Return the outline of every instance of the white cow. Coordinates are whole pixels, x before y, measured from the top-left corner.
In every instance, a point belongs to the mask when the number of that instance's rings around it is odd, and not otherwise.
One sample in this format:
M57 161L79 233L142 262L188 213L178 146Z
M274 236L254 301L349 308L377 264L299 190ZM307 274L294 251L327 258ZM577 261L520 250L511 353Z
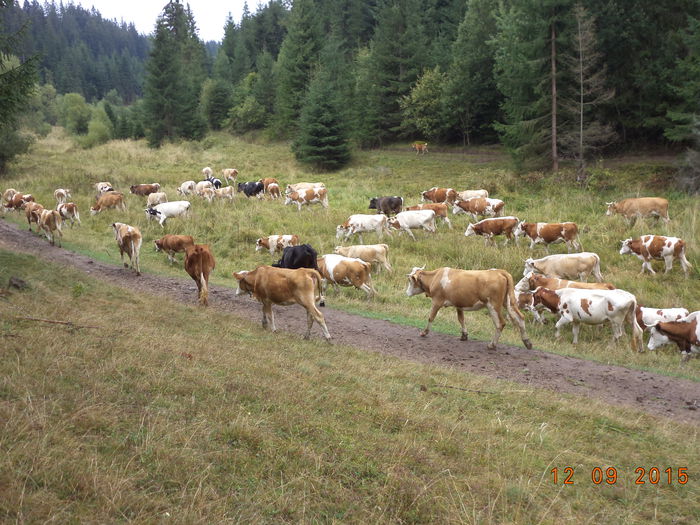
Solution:
M636 314L638 323L642 328L644 330L660 322L671 322L683 320L689 315L689 311L684 308L671 308L661 309L638 306Z
M164 227L165 219L186 215L191 205L190 201L173 201L171 202L162 203L150 208L145 209L147 218L156 218L161 226Z
M184 196L194 194L196 185L195 181L190 180L184 182L177 188L177 192Z
M466 200L475 197L479 197L488 198L489 194L487 190L483 189L476 190L466 190L457 192L457 200Z
M337 226L336 231L336 238L340 239L342 236L344 240L354 234L358 234L361 242L363 242L362 237L362 232L368 232L375 231L380 239L385 231L389 234L392 234L388 228L388 216L381 214L374 215L364 214L353 214L341 225Z
M528 258L525 262L523 275L527 275L531 272L541 273L547 276L574 280L578 278L582 281L586 281L589 274L593 273L594 276L598 282L603 282L603 277L600 270L600 258L597 254L590 252L580 252L582 253L564 254L556 254L537 259Z
M435 233L436 229L435 224L435 212L432 210L416 210L412 211L406 211L398 213L395 217L389 220L389 224L396 229L407 232L412 239L417 240L410 229L423 229L431 233Z

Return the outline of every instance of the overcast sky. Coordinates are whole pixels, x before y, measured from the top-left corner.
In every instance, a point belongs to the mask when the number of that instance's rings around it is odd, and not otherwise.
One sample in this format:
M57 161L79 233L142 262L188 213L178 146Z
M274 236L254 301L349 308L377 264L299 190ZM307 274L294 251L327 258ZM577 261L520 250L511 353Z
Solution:
M156 21L163 8L167 4L167 0L75 0L75 4L82 5L86 10L94 6L105 19L115 19L119 22L123 21L127 23L132 22L140 33L149 34L154 31ZM189 4L194 16L199 33L199 37L204 41L214 40L222 41L224 26L229 12L236 23L240 21L244 0L190 0ZM255 12L257 5L257 0L250 0L248 4L251 12ZM181 2L187 6L187 1Z

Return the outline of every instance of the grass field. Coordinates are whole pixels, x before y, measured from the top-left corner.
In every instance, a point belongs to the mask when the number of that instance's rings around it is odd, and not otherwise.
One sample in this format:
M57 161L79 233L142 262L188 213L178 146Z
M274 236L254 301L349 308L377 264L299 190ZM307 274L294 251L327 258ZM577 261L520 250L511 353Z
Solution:
M292 335L278 336L260 331L259 323L118 289L67 268L60 269L37 259L0 250L0 283L17 274L30 283L30 289L0 299L0 521L6 522L281 523L625 523L696 523L700 520L699 461L697 428L592 401L542 392L523 386L407 362ZM662 470L660 484L635 484L638 468ZM616 482L595 484L590 477L595 467L617 469ZM17 317L57 318L57 313L77 326L46 325ZM572 485L563 485L567 465L575 469ZM679 482L678 470L688 466L689 483ZM559 468L558 484L553 483L553 467ZM671 485L664 469L672 467Z
M153 253L151 241L165 233L192 234L198 242L211 243L218 263L213 282L235 286L231 272L271 263L279 257L254 251L254 240L263 235L295 233L322 253L330 253L337 244L334 228L353 213L366 213L369 197L381 195L402 195L408 205L418 202L421 191L435 185L459 189L482 188L506 202L506 213L530 221L577 221L584 249L600 254L605 279L635 294L642 305L656 307L682 306L698 311L700 207L698 198L672 191L668 182L672 171L666 159L657 164L650 158L617 160L595 166L588 189L576 188L569 173L554 175L534 172L518 177L508 169L507 159L498 149L487 147L417 156L407 147L357 153L352 166L337 173L308 173L295 163L286 144L250 143L224 134L213 135L200 143L186 143L150 150L144 142L116 141L87 151L77 147L58 129L37 143L29 154L17 159L0 185L35 194L39 202L52 205L54 188L70 188L82 212L83 227L66 230L65 246L100 259L117 262L118 255L109 224L117 220L140 227L145 237L141 266L144 271L166 274L184 274L180 265L170 267L164 255ZM328 305L421 327L428 317L429 301L424 297L405 297L406 275L413 266L449 266L467 269L505 268L519 280L525 257L546 255L540 246L531 253L525 242L518 246L485 247L482 238L462 236L468 220L462 215L454 217L454 231L440 224L436 235L419 232L416 243L403 234L385 238L395 272L374 274L374 283L380 294L374 301L366 301L362 292L349 289L329 293ZM239 194L234 202L207 202L193 197L192 220L171 219L164 230L144 217L144 198L128 194L128 186L137 183L159 182L172 200L177 200L176 187L185 180L199 180L202 166L212 166L217 174L224 167L237 167L240 182L273 176L283 184L306 180L323 180L329 189L330 210L315 206L297 212L295 206L283 206L281 201L247 199ZM528 329L535 346L554 352L692 378L700 379L697 359L682 367L676 349L669 347L658 352L632 353L628 339L613 346L609 328L582 328L579 348L572 346L570 329L560 341L554 340L552 323L541 327L528 322ZM679 235L689 243L688 257L694 267L687 281L677 265L669 275L639 276L641 261L618 253L621 239L648 233ZM620 217L605 217L605 201L643 195L658 195L670 198L671 225L640 221L632 228ZM94 182L107 180L127 194L128 213L109 211L91 218L88 209L92 203ZM486 310L466 315L470 334L477 339L490 339L493 328ZM447 309L438 316L435 329L459 335L455 314ZM520 345L516 331L509 325L501 341ZM374 234L366 234L364 243L378 242ZM550 252L561 253L566 247L556 244Z

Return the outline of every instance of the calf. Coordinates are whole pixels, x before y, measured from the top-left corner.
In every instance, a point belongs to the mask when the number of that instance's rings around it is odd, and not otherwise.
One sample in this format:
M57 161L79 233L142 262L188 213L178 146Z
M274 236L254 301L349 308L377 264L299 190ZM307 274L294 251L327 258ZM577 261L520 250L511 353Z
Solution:
M223 177L227 182L228 183L235 184L238 174L239 173L237 169L230 168L226 168L221 170L221 173Z
M237 186L237 192L243 192L247 197L256 196L261 199L264 191L264 185L260 182L240 182Z
M194 245L194 240L192 236L186 235L181 235L167 234L161 238L154 240L155 248L156 252L164 251L166 253L171 264L175 262L174 254L176 253L185 252L187 247Z
M472 217L473 220L478 220L478 216L489 217L501 217L505 205L502 200L496 199L478 197L474 197L469 199L456 201L453 205L453 214L458 214L465 213Z
M205 187L201 189L201 191L197 194L200 196L204 199L211 203L216 195L216 190L212 187Z
M214 197L221 199L226 199L233 200L235 194L234 192L235 190L233 186L227 186L214 190Z
M421 193L421 202L429 201L437 203L446 203L450 204L454 203L457 197L457 194L455 190L451 188L445 188L433 187Z
M518 217L502 217L500 218L488 218L476 223L470 223L465 231L464 235L468 237L472 235L480 235L484 237L486 245L491 244L495 246L494 236L505 235L504 247L509 241L513 239L513 234L518 222Z
M309 244L302 244L304 245L292 246L288 246L283 249L282 258L276 263L272 265L273 267L290 269L307 268L318 270L317 253Z
M67 200L71 198L70 190L68 189L59 188L54 191L54 197L56 198L57 204L62 204L66 202Z
M630 198L617 202L610 202L606 203L607 207L606 215L611 216L616 214L620 214L630 221L632 226L638 217L653 217L660 218L667 223L670 221L668 213L668 200L663 198L653 197L642 197L640 198Z
M267 191L270 196L272 199L276 199L281 198L281 194L279 185L276 183L270 183L268 186Z
M124 254L126 253L130 260L131 268L135 271L137 276L141 276L139 267L140 251L142 240L142 235L138 228L122 223L117 222L112 224L115 236L120 252L120 259L125 268L129 268L128 264L124 263Z
M156 218L158 221L162 228L167 218L177 217L186 215L190 208L191 204L189 201L173 201L171 202L162 203L150 208L146 208L145 211L147 219Z
M151 208L158 204L168 202L167 196L165 192L155 192L148 195L147 200L146 207Z
M191 180L190 181L186 181L181 184L177 189L178 193L184 196L193 194L197 193L195 189L196 185L195 181Z
M256 240L256 252L264 249L269 251L271 256L277 251L282 251L289 246L297 246L299 243L299 239L298 235L292 234L288 235L271 235L267 237L261 237Z
M32 231L31 223L36 223L39 229L39 222L42 210L44 210L43 205L35 202L28 202L25 206L25 215L27 219L29 231Z
M272 332L276 331L274 315L272 308L272 304L285 305L299 304L307 310L307 331L304 337L309 338L314 319L321 326L326 341L331 339L322 313L316 307L316 302L322 300L322 278L317 270L305 268L293 269L276 268L269 266L260 266L254 270L238 272L233 274L238 282L237 296L247 292L263 304L263 315L262 324L265 329L270 319Z
M436 218L440 218L448 225L449 229L453 229L451 223L448 217L448 208L447 204L443 203L422 203L417 205L408 207L407 206L406 211L424 210L431 210L435 212Z
M106 209L117 208L125 212L126 208L123 194L118 192L107 192L99 197L95 205L91 207L91 215L94 215Z
M212 183L208 180L203 180L205 181L200 181L195 184L195 188L194 193L200 196L201 196L203 192L206 188L212 189L213 190L214 188Z
M185 259L184 263L185 269L195 282L198 289L199 304L203 306L208 306L208 281L210 273L215 269L215 259L210 249L209 245L198 245L192 244L185 247Z
M573 288L564 288L555 291L540 287L533 293L534 305L542 304L553 313L559 313L561 317L555 326L556 330L555 336L559 339L561 326L572 323L573 343L577 345L580 323L598 325L610 321L615 342L624 334L624 323L630 324L632 335L632 350L643 351L642 329L637 322L636 315L637 302L634 295L623 290L585 290Z
M71 228L74 226L74 222L77 222L80 226L81 224L78 208L75 203L70 202L68 203L63 203L58 205L56 209L59 213L63 220L70 220Z
M432 233L436 233L435 220L435 212L431 210L418 210L414 211L407 211L397 214L394 218L389 220L389 225L394 228L408 233L411 238L415 241L416 239L414 235L411 231L413 229L422 229Z
M641 273L642 275L646 269L652 274L656 274L651 265L651 260L656 259L658 260L663 259L665 263L665 273L668 273L672 268L674 259L678 259L687 279L691 266L685 255L686 247L685 241L679 238L653 235L645 235L635 239L630 238L623 241L619 254L633 254L643 261Z
M525 261L524 275L534 272L538 272L550 277L555 277L567 279L578 279L582 281L587 280L588 276L592 273L598 282L603 282L603 278L600 268L600 258L597 254L590 252L582 252L571 254L559 254L551 255L538 259L534 259L530 258Z
M637 322L643 330L647 330L650 327L660 322L671 322L680 321L684 319L689 315L689 311L684 308L672 308L660 309L637 306L636 313Z
M146 196L152 193L158 192L160 189L160 184L156 183L149 184L142 184L134 185L130 186L130 193L137 195Z
M536 244L541 243L545 245L547 252L549 252L549 244L566 243L567 251L571 252L572 248L581 251L582 247L578 239L578 228L576 224L572 222L558 223L531 223L523 221L517 225L515 232L516 240L520 237L526 236L530 238L530 249L534 248Z
M335 246L334 253L347 257L360 259L371 264L376 264L378 269L382 266L387 270L391 272L392 268L388 260L388 245L384 244L377 244L373 245L363 245L341 246Z
M346 240L349 236L357 233L362 243L362 233L365 232L375 231L381 239L384 231L390 234L388 227L388 219L386 215L353 214L343 224L336 227L336 238L339 239L342 237Z
M505 323L502 313L504 307L512 323L517 327L526 348L531 349L532 345L526 333L524 319L517 305L512 277L507 271L498 269L470 271L445 267L430 271L415 267L408 275L407 295L412 296L424 293L432 299L432 306L426 328L419 334L426 337L437 314L442 307L455 306L461 327L461 341L467 341L468 337L464 319L464 312L487 307L495 328L495 333L487 348L492 349L496 347Z
M394 215L402 211L404 201L402 197L395 196L391 197L375 197L370 199L369 209L376 209L378 214L381 213L387 215Z
M62 230L62 219L60 213L54 210L42 209L40 213L38 225L44 232L51 244L54 245L55 235L57 232L59 239L59 247L61 246Z
M352 286L367 293L368 299L377 293L372 285L370 272L371 264L360 259L345 257L341 255L333 254L327 254L322 257L318 258L318 268L320 273L324 280L331 283L335 286Z
M326 188L314 188L316 189L311 189L296 191L289 194L287 196L284 204L287 205L293 202L298 206L298 210L300 213L302 205L310 205L316 203L320 203L324 208L328 208L328 196Z
M679 321L669 322L659 322L649 328L650 332L650 338L648 344L648 349L652 351L665 344L676 343L681 352L683 361L687 361L692 354L700 354L700 325L698 321L700 318L700 312L693 312L684 319Z

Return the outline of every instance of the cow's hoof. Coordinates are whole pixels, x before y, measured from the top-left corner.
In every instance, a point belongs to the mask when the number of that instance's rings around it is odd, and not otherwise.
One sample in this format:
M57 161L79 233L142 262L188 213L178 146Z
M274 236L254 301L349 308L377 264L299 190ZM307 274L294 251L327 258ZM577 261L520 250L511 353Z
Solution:
M321 301L319 304L320 307L325 307L325 301Z
M129 267L128 264L125 263L123 264L124 268L128 268Z
M490 343L488 344L487 345L487 349L491 350L495 350L496 346L495 344Z
M523 341L525 345L525 347L529 350L530 350L534 347L529 339L527 339Z
M427 331L422 331L421 333L420 331L420 336L422 337L426 337L428 333Z
M462 333L460 340L463 341L468 341L468 334L464 333L463 335Z

